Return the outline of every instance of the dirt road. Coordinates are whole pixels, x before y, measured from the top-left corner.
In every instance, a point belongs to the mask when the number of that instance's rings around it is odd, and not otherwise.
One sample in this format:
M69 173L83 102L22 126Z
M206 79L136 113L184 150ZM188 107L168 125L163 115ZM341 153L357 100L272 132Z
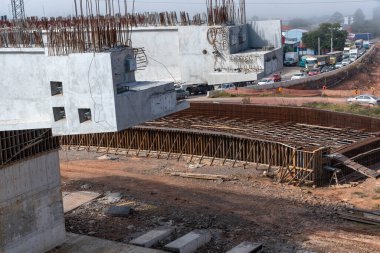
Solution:
M380 229L366 225L341 220L336 214L336 210L343 210L352 205L336 196L330 199L328 194L321 189L316 190L309 188L302 189L292 186L275 184L272 179L262 176L262 170L257 170L253 167L243 168L232 168L231 164L214 166L198 165L190 166L184 161L149 158L123 157L115 161L100 161L95 158L96 154L92 153L70 151L61 153L61 167L63 191L89 190L102 193L113 192L122 193L124 197L120 203L134 207L135 212L127 218L112 218L103 214L110 204L100 199L66 214L66 229L71 232L92 235L98 237L117 241L126 242L148 230L160 226L176 226L176 237L195 229L209 229L214 237L211 242L196 252L205 253L217 253L224 252L245 240L264 243L264 252L296 252L301 249L313 252L380 252ZM167 174L173 171L227 175L234 181L208 181L173 177ZM356 198L356 194L350 197Z
M250 97L250 104L271 105L288 105L301 106L306 103L319 102L327 103L342 104L346 103L346 98L340 98L318 97ZM238 103L242 103L243 97L223 98L209 98L205 96L203 97L189 98L189 102L209 102Z

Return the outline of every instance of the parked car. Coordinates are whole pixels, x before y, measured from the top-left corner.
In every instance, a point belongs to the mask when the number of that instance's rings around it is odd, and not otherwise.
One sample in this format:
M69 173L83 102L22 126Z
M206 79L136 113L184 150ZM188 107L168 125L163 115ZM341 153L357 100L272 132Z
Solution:
M375 105L380 105L380 98L378 98L372 95L358 95L360 96L352 97L348 98L347 101L349 103L354 103L365 104L374 106Z
M294 74L291 78L291 80L296 80L301 79L306 77L308 76L304 73L298 73Z
M183 89L179 88L177 88L176 91L176 96L177 100L180 100L188 98L190 94L189 93L189 92Z
M346 66L352 63L352 60L349 58L347 58L342 61L342 66Z
M272 78L273 80L273 82L281 82L282 80L281 74L273 74Z
M273 84L274 82L272 78L264 78L258 81L258 85L260 85Z
M321 68L320 73L325 73L331 71L330 68L330 66L325 66Z
M335 64L335 68L338 69L343 67L343 63L341 62L339 62Z
M310 70L308 73L309 76L313 76L317 75L321 73L320 69L315 68L315 69Z
M186 91L188 91L189 95L195 94L193 95L202 94L207 94L208 91L214 90L214 86L206 84L200 84L196 85L193 85L189 87L186 88Z

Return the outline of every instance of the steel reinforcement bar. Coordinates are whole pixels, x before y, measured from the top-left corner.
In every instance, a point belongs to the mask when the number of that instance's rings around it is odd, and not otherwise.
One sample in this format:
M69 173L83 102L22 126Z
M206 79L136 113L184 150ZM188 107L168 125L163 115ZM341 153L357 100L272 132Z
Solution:
M59 139L52 136L51 129L39 129L35 130L28 130L6 131L0 131L0 169L11 164L12 163L30 158L49 151L56 150L59 148Z
M207 103L192 102L190 108L176 114L179 118L183 115L188 116L194 115L208 117L225 117L239 119L243 119L262 120L274 122L291 122L301 124L306 124L327 127L331 127L345 129L349 128L350 129L375 133L380 131L380 118L375 118L345 113L308 108L284 106L247 105L237 104Z
M69 149L83 150L117 154L123 154L127 155L133 152L137 156L144 156L148 157L154 154L158 158L175 158L179 160L184 155L188 156L191 162L205 162L206 157L212 166L217 158L225 164L227 160L234 166L238 163L244 166L251 164L258 166L261 164L268 165L268 170L274 170L280 182L290 182L298 185L303 184L323 185L325 183L322 170L323 154L329 151L325 149L320 149L313 152L307 152L285 144L248 138L236 135L230 135L212 132L188 131L177 129L160 128L138 127L119 132L66 136L61 137L60 142Z

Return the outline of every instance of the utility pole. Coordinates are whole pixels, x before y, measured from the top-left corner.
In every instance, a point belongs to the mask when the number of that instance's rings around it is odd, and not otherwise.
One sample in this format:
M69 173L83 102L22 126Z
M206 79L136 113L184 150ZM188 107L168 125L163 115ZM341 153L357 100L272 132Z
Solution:
M19 22L25 20L25 19L24 0L11 0L12 12L14 22L15 21Z
M333 31L331 28L331 51L329 52L333 52L334 51L333 40Z
M318 37L318 55L322 54L321 53L321 44L320 46L321 42L320 37Z

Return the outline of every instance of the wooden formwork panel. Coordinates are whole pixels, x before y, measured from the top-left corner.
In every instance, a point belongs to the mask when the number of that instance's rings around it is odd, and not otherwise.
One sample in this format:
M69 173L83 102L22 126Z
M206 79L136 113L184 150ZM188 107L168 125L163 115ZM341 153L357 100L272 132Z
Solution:
M175 129L162 129L145 127L129 129L121 132L67 136L63 136L60 140L61 144L70 148L93 150L104 152L111 152L126 151L127 155L132 149L138 155L143 153L148 157L152 152L156 153L158 157L176 155L178 159L183 155L191 156L191 160L196 156L201 162L204 157L212 158L211 163L216 159L228 160L238 162L264 164L270 167L277 167L282 175L281 181L287 182L294 181L300 184L307 182L315 185L320 184L314 172L319 171L319 167L322 166L322 153L318 150L315 152L307 152L281 143L254 139L241 136L208 132L190 131L186 131Z

